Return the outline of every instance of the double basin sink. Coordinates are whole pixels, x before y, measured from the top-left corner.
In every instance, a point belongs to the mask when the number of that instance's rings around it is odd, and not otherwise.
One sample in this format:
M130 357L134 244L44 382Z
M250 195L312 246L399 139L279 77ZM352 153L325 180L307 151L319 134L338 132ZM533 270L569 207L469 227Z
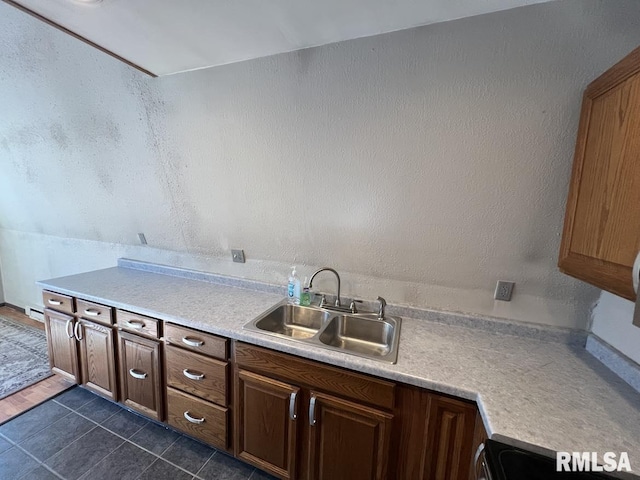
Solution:
M279 303L243 327L245 329L289 339L344 353L348 353L383 362L395 364L397 360L401 318L387 316L383 319L379 319L376 313L344 313L314 306L303 306Z

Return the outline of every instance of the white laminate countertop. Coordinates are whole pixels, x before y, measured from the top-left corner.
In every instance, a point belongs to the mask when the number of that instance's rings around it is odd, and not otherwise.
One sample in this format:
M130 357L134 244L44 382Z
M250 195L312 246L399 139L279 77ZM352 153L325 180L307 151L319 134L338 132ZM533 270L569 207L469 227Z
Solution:
M284 298L279 295L128 268L115 267L39 282L45 288L254 344L378 376L477 401L489 434L492 438L548 454L552 451L581 451L598 452L600 460L604 452L627 452L634 472L640 471L640 395L581 347L561 343L403 317L397 365L390 365L246 330L241 327Z

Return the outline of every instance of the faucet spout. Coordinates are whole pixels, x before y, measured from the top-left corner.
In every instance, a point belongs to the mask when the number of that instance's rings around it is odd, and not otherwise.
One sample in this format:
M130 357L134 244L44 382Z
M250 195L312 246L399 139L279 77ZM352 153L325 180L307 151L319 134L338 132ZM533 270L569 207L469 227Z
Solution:
M341 306L341 296L340 298L341 281L340 277L338 273L335 269L328 267L322 267L312 274L309 281L308 285L309 289L311 289L313 281L317 274L324 271L328 271L333 273L336 277L337 281L337 295L335 303L337 307Z

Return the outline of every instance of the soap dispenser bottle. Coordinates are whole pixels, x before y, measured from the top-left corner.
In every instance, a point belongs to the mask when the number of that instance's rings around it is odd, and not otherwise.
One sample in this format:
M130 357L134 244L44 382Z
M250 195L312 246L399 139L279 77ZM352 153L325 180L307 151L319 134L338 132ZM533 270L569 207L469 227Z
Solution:
M288 304L299 305L300 303L300 281L297 274L296 267L293 265L291 273L289 277L288 286Z

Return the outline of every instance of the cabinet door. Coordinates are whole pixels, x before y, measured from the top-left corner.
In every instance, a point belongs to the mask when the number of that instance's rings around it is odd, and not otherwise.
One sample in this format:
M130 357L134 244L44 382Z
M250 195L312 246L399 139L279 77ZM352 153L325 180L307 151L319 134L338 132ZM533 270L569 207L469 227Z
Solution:
M476 421L476 406L472 404L432 394L429 401L427 422L428 428L427 435L424 478L432 480L465 480L469 477L470 460L472 453L472 442Z
M300 388L246 371L241 370L236 373L236 407L235 452L236 456L265 470L286 479L295 478L297 425Z
M309 475L311 479L332 480L339 479L360 480L387 479L387 471L389 455L392 415L372 408L363 406L321 393L311 392L309 408Z
M635 300L631 275L634 260L640 249L640 133L640 47L590 84L584 92L582 107L559 260L559 266L561 271L625 298Z
M75 328L80 354L80 367L82 383L89 389L117 401L116 365L115 367L113 332L112 328L101 325L85 320L79 320Z
M77 349L76 342L73 331L75 325L73 317L47 309L45 309L44 314L47 337L49 358L50 364L53 372L61 375L77 383L80 381L79 374Z
M121 401L127 406L137 410L150 417L162 421L164 412L160 368L160 343L124 332L118 332L119 344L118 350L120 363L121 395Z

